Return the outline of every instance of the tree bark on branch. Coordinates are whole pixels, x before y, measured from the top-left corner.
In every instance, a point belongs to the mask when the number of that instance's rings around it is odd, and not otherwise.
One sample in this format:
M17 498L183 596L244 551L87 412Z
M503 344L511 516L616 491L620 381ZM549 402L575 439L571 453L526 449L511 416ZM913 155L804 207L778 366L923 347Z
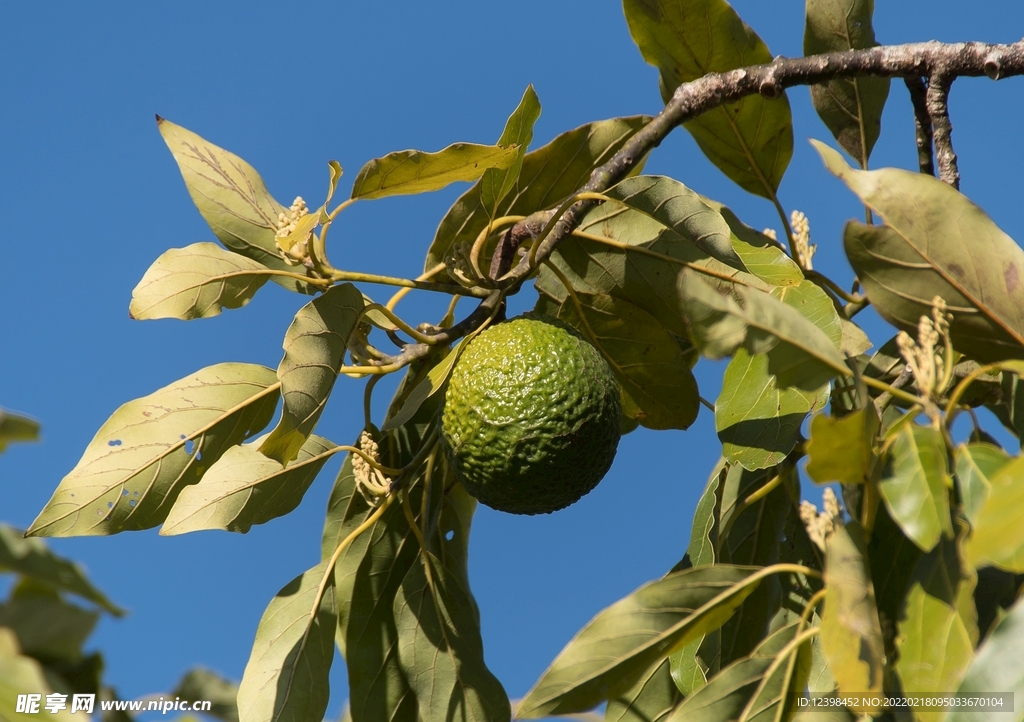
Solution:
M954 43L930 42L877 47L796 58L778 57L770 64L741 68L722 73L712 73L679 86L663 110L620 149L609 161L594 170L581 192L602 192L621 180L676 127L714 108L756 94L777 99L788 87L820 84L836 78L871 76L911 79L908 85L914 91L913 79L929 78L925 100L930 130L934 131L941 178L956 187L960 180L950 139L951 130L947 104L949 86L956 78L986 76L994 80L1024 74L1024 40L1014 44ZM534 255L539 265L579 226L587 210L597 202L586 200L572 204L544 238L537 238L539 225L535 217L522 221L500 237L490 275L502 284L464 320L435 334L439 343L451 343L475 329L493 314L505 295L516 290L534 272L526 256L512 267L518 246L529 237L541 244ZM408 363L427 354L431 346L412 344L391 360ZM922 136L919 130L918 146L921 153ZM924 120L917 112L919 128Z

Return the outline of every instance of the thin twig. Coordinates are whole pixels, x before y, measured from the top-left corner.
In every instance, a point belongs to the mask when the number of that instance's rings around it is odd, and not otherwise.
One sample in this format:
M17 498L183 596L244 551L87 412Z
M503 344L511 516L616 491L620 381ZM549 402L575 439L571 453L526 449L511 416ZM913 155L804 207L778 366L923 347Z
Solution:
M926 97L927 87L923 78L915 76L905 78L904 80L909 92L915 115L915 133L920 173L935 176L933 149L933 133L932 120L928 109Z
M951 85L955 76L941 70L932 74L929 79L927 94L927 105L933 128L935 152L938 164L939 178L954 188L959 190L960 178L957 163L957 157L953 149L951 137L952 127L948 110L948 96Z

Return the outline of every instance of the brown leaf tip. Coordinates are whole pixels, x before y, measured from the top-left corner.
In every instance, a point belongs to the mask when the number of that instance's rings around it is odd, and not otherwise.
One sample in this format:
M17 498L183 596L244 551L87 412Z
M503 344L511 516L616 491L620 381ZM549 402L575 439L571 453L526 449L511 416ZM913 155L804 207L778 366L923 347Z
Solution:
M155 118L158 125L162 124L163 123L165 119L158 114L155 114Z

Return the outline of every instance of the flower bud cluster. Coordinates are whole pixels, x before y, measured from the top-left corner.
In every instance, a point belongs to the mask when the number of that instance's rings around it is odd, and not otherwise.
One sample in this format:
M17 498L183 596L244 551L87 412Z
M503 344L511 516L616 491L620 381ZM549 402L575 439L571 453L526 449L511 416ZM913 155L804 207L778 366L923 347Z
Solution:
M287 211L279 213L275 237L278 248L283 252L285 261L291 265L297 265L303 263L308 257L307 243L308 237L293 243L281 243L296 231L300 219L309 213L307 205L303 198L299 195L293 202Z
M935 296L932 300L932 316L922 315L919 322L916 342L910 335L903 331L899 333L896 340L899 349L913 375L920 393L926 398L937 398L942 390L942 386L948 381L943 360L951 351L949 341L949 327L952 317L947 311L946 303L941 297Z
M364 498L370 505L376 507L390 493L392 480L360 454L352 453L352 460L353 472L357 487ZM380 463L379 446L365 429L359 437L358 447L378 464Z
M832 488L826 487L823 492L823 511L819 512L814 504L805 500L801 502L799 509L799 516L806 529L809 538L821 551L825 550L827 540L834 532L837 526L842 526L842 507Z
M804 270L813 270L812 259L816 251L816 245L810 244L810 231L809 222L805 214L795 209L791 214L791 224L793 232L794 251L798 263Z

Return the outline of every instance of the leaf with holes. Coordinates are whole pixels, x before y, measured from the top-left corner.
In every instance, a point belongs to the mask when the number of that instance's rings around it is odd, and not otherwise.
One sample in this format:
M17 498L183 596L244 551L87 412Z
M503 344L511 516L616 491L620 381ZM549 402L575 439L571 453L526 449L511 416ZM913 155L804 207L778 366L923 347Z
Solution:
M523 160L533 136L533 128L541 112L539 99L531 83L526 90L517 108L509 118L496 146L503 148L516 147L516 156L508 168L488 168L480 179L480 202L491 218L495 218L498 205L515 186L523 165Z
M276 243L279 215L288 210L270 195L263 180L253 167L236 155L210 143L196 134L157 116L158 129L176 161L194 203L217 237L227 248L272 269L301 274L305 269L286 263ZM274 281L291 290L312 294L316 289L303 281L275 275Z
M639 130L651 119L647 115L594 122L559 135L548 144L526 154L519 176L510 192L492 209L482 203L480 183L461 196L449 210L439 225L425 262L425 270L429 270L442 263L452 247L459 243L472 243L491 220L491 215L528 215L537 211L554 207L585 184L593 170L608 160Z
M13 572L51 589L71 593L98 605L115 616L123 616L124 610L113 604L103 592L98 589L89 581L80 565L53 553L42 540L24 537L21 531L0 523L0 571Z
M490 146L468 143L456 143L434 153L413 150L397 151L370 161L361 169L354 182L351 197L355 199L374 199L398 195L423 193L441 189L452 183L462 181L476 181L489 169L507 169L517 161L518 146Z
M186 320L218 316L224 308L233 309L244 306L273 274L267 267L240 254L229 252L212 243L202 242L179 249L171 249L162 254L149 268L133 292L129 312L132 318L140 320L164 318L176 318Z
M224 452L264 428L272 416L279 396L279 384L273 370L255 364L225 363L204 368L149 395L124 404L101 426L75 468L64 478L27 533L36 536L102 535L154 527L163 522L182 489L199 481L203 474Z
M284 467L277 461L266 457L258 449L262 439L231 448L208 470L199 483L185 488L174 504L160 531L160 535L174 535L206 529L217 529L245 533L255 524L261 524L289 513L296 508L322 468L339 447L322 437L311 435L301 448L296 459Z
M659 70L662 99L667 102L680 84L695 80L709 73L768 63L773 59L767 46L725 0L625 0L624 9L630 32L645 60ZM792 119L788 99L783 94L774 100L754 94L705 113L684 124L707 157L732 180L748 191L767 198L773 198L791 158L793 149Z
M949 493L952 483L948 468L945 444L941 433L938 429L907 423L900 427L893 442L889 464L883 472L879 484L880 493L893 518L910 538L926 553L932 550L943 534L952 538L953 530L950 518Z
M867 226L850 220L845 228L844 243L845 251L873 306L891 324L916 336L920 316L931 316L931 298L941 295L953 317L950 332L954 346L984 363L1024 357L1024 251L992 221L987 214L955 189L933 177L893 168L862 172L847 165L838 152L812 140L831 173L842 179L867 205L884 219L886 226Z
M285 335L284 344L285 353L277 372L281 385L283 408L279 423L259 448L263 454L284 464L294 459L317 423L329 397L346 351L349 338L356 325L363 307L363 296L353 284L345 283L331 288L299 310Z
M842 147L864 168L880 133L882 114L889 91L890 79L870 76L852 78L839 78L811 87L812 102L819 116ZM869 48L877 45L872 24L874 0L809 0L806 4L806 18L804 38L804 55Z
M576 293L582 308L577 308L571 298L562 303L557 316L576 328L598 348L609 362L622 389L624 413L631 418L636 418L643 427L655 429L686 429L694 422L699 410L699 393L689 363L669 334L649 315L634 305L607 295Z
M699 636L720 627L761 581L757 568L716 565L677 572L648 584L602 611L584 627L559 655L519 705L516 717L533 719L548 715L584 711L631 688L652 665Z
M297 577L278 592L265 611L257 629L255 641L239 687L237 700L240 719L250 722L301 722L323 718L329 695L329 673L334 654L333 637L337 619L336 593L332 571L324 561Z

